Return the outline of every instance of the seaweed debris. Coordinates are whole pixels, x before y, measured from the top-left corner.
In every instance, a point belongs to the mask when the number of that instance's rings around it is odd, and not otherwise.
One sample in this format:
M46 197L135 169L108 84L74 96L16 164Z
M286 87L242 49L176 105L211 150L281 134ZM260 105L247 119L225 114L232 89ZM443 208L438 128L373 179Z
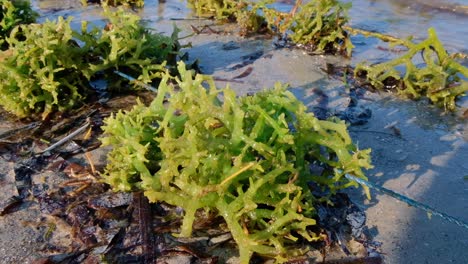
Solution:
M26 0L0 0L0 50L4 50L8 49L8 43L4 41L10 34L13 28L21 24L29 24L35 22L38 14L31 9L30 1Z
M307 249L295 247L297 240L316 241L322 238L309 229L316 225L316 214L315 203L326 201L339 190L356 184L343 179L343 173L351 173L360 177L365 177L361 169L371 167L369 157L370 150L359 150L352 144L343 121L319 120L306 111L306 107L280 84L271 90L238 99L230 88L217 89L210 77L199 75L193 76L183 63L179 63L180 78L175 78L177 89L168 82L172 77L165 75L158 89L157 97L148 107L141 104L136 105L131 111L118 113L105 120L103 144L114 147L108 157L108 164L103 175L105 181L116 191L131 191L142 190L151 202L164 202L183 208L184 216L179 234L182 238L191 236L197 212L205 210L213 211L223 218L239 248L241 263L247 263L254 253L274 258L279 262L285 262L292 255L300 255ZM316 182L321 188L329 190L329 194L324 196L314 196L307 187L310 181ZM325 167L319 172L310 172L310 164ZM204 81L208 86L207 90L203 85ZM222 95L223 102L217 98Z
M195 9L199 16L211 16L217 19L238 23L241 35L262 31L266 28L271 32L278 34L284 43L277 46L284 46L290 41L297 46L304 48L312 54L323 53L339 54L351 57L353 46L348 33L376 37L390 42L394 45L401 45L408 49L405 54L393 60L374 65L358 64L354 71L359 83L378 89L396 90L400 94L413 99L428 97L432 103L447 110L452 111L456 108L455 101L457 97L464 96L468 90L468 69L455 61L455 57L449 55L438 38L433 28L428 29L429 37L420 43L414 43L409 39L400 39L382 34L356 29L345 25L348 21L347 11L351 6L351 2L345 3L335 0L328 0L310 1L304 4L301 0L297 0L292 10L288 13L280 12L268 6L275 1L261 1L203 0L189 0L190 6ZM423 65L414 63L414 55L421 53L423 58ZM403 66L405 71L396 70L398 66Z
M351 3L344 4L337 0L327 0L311 1L305 4L298 0L290 13L281 12L271 7L273 0L256 1L212 0L189 0L189 6L196 10L197 15L205 17L210 16L217 19L237 23L240 29L240 34L245 36L254 33L268 31L279 35L283 38L290 40L294 43L315 53L325 53L338 54L350 56L353 46L343 26L348 20L347 10L351 7Z
M428 38L420 43L414 43L408 40L395 42L398 44L406 46L408 50L405 54L390 61L372 65L367 65L363 63L357 65L354 72L355 76L362 79L376 89L396 91L397 93L413 99L418 99L425 96L433 103L447 110L453 111L456 107L455 101L457 97L465 96L468 90L468 69L457 62L449 55L440 41L437 36L434 28L428 29ZM414 63L416 54L421 54L423 59L423 64L418 64ZM404 66L405 72L399 71L398 66Z
M86 21L82 21L82 29L80 33L70 27L71 17L65 19L60 17L55 21L47 21L42 24L34 24L22 25L15 27L7 39L9 49L3 52L9 56L0 61L0 104L8 111L21 118L28 117L34 118L40 115L44 118L49 114L56 111L64 111L80 105L94 92L90 81L104 78L107 82L107 89L112 92L129 91L128 81L114 74L114 70L121 70L128 74L135 76L138 81L146 84L158 81L165 69L175 62L179 47L176 28L172 36L165 36L153 33L141 24L140 17L119 8L115 13L106 8L103 15L110 21L105 28L93 27L89 29Z

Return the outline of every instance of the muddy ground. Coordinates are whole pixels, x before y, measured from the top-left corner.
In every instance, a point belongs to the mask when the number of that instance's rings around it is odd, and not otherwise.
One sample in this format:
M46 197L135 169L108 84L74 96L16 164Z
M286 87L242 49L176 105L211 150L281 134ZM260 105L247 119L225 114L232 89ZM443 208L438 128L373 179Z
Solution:
M358 88L360 95L356 111L371 113L367 121L349 127L351 135L360 148L371 148L374 168L366 172L370 181L408 196L468 222L468 120L463 115L468 108L468 100L462 99L459 103L459 110L454 114L443 113L423 100L418 102L403 100L389 94L371 92ZM207 31L183 40L193 46L186 49L191 61L198 59L201 71L215 77L219 86L230 85L240 94L259 91L278 82L289 83L293 92L318 114L335 115L346 111L352 96L348 87L323 71L327 63L348 63L341 58L319 55L311 56L300 50L287 48L277 49L273 44L274 40L262 37L241 38L210 21L172 21L167 18L185 18L186 12L178 7L181 3L168 1L166 15L154 16L154 5L141 11L159 31L170 33L174 22L183 29L183 34L193 34L192 26L201 29L206 24L220 33ZM349 190L352 200L367 213L367 225L375 240L381 242L380 252L385 263L468 263L468 230L434 216L430 217L423 211L411 207L388 196L372 191L372 200L367 200L360 190ZM0 263L30 263L44 255L44 248L50 237L46 236L48 230L47 219L43 218L36 202L30 199L13 212L0 217ZM0 170L0 201L16 195L14 168L15 164L7 152L2 151ZM79 19L85 17L99 21L98 12L92 8L85 10L50 10L45 13L51 15L73 15ZM67 175L45 172L34 182L61 182L67 179ZM98 168L104 165L103 151L94 150L93 161ZM1 122L0 133L25 124ZM74 162L87 167L88 161L82 156L72 157Z

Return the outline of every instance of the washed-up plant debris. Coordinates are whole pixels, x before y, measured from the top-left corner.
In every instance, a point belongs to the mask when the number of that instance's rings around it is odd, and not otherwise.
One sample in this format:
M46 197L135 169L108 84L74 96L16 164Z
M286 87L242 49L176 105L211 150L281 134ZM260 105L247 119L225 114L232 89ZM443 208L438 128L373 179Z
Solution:
M438 38L434 28L428 29L428 38L420 43L414 43L410 41L400 41L395 43L408 47L408 51L401 56L390 61L372 65L362 64L358 64L355 69L355 76L363 78L372 86L378 89L383 89L397 91L398 93L413 99L418 99L422 97L427 97L433 103L448 110L454 110L456 107L455 101L457 97L466 95L468 88L468 69L457 62L449 55L443 45ZM424 62L420 64L415 64L415 56L421 54Z
M313 53L323 52L350 56L353 48L348 31L354 34L363 34L380 38L385 41L389 41L396 45L401 45L409 49L405 55L393 60L375 65L358 64L355 70L356 77L364 77L370 85L377 89L397 90L401 94L414 99L418 99L424 96L428 97L433 103L448 110L455 110L455 101L457 97L465 95L468 88L467 82L468 70L447 53L442 44L437 37L434 29L429 29L429 38L421 43L414 43L410 40L399 39L378 33L355 29L345 25L348 21L347 11L351 6L351 2L345 3L335 0L310 1L304 4L298 0L290 13L283 13L268 6L275 1L264 1L254 2L248 1L214 0L190 0L189 4L194 8L199 16L211 15L218 19L230 21L237 21L241 29L241 34L245 35L252 32L256 32L265 27L282 35L287 34L291 41L305 47ZM419 53L423 53L424 65L416 64L414 58Z
M25 24L34 23L38 15L38 14L31 9L30 1L26 0L0 0L0 49L3 50L7 49L8 47L7 43L5 42L5 38L9 36L12 29L16 26L21 24Z
M157 98L148 106L139 103L130 111L118 113L105 120L103 144L112 146L113 150L108 154L108 164L103 175L105 182L111 185L114 190L123 191L142 190L151 202L163 202L183 208L184 216L179 236L190 237L197 212L215 212L223 218L239 248L241 263L248 263L253 253L274 258L279 262L284 262L292 255L299 255L307 249L295 247L297 240L316 241L322 238L309 228L316 225L315 203L325 202L338 191L357 184L344 179L344 174L349 173L365 178L362 169L371 167L369 156L370 150L359 150L352 144L344 122L336 120L330 121L319 120L306 111L306 107L279 83L272 90L240 98L229 88L217 89L212 79L201 75L193 76L181 62L179 68L180 78L175 78L177 88L167 81L172 77L165 75L158 89ZM323 195L314 195L309 187L312 182L316 192Z
M11 167L15 183L14 196L0 202L0 212L1 216L25 209L38 212L37 219L33 218L23 219L26 225L33 226L36 236L28 238L42 245L38 250L44 259L35 260L34 263L98 263L109 256L111 263L129 263L136 260L141 264L147 251L137 251L142 245L139 235L139 227L145 214L141 212L144 202L137 203L138 194L116 193L109 191L109 186L98 181L97 168L91 161L86 167L75 162L89 156L88 152L96 148L97 138L95 134L101 132L98 125L102 120L102 116L109 114L101 107L99 112L85 108L76 111L74 116L62 119L63 123L57 126L49 124L44 132L44 127L30 126L11 131L18 143L0 147L3 159L11 159ZM84 118L95 126L82 133L83 137L74 140L62 147L46 153L34 151L41 145L36 137L48 138L49 133L59 137L68 132L67 126L77 126ZM8 156L4 151L4 147L9 149ZM74 157L75 161L69 161L70 157Z
M43 24L20 25L12 31L11 37L7 38L10 48L6 51L10 56L0 63L0 104L8 111L20 117L25 117L33 113L49 113L54 110L64 110L78 104L80 98L84 96L89 86L81 71L86 68L86 63L83 59L86 55L85 51L80 48L73 39L73 32L70 27L70 19L59 18L56 22L48 21ZM24 39L15 38L17 32L22 35Z
M107 78L113 85L108 85L108 89L117 88L122 89L130 87L126 80L124 84L113 71L120 70L135 77L139 82L150 83L159 79L166 66L167 62L175 64L175 60L179 47L177 40L177 30L169 37L153 33L141 24L138 16L120 9L115 12L106 9L104 13L109 22L105 28L93 27L89 30L87 23L83 21L81 32L73 30L70 25L71 18L65 19L60 17L55 21L47 21L41 24L20 25L12 30L11 36L7 38L9 49L3 52L9 55L0 62L0 104L8 111L21 118L40 113L44 117L54 111L63 111L81 104L92 91L90 81L97 79Z
M0 202L0 216L9 215L25 209L38 212L37 218L27 219L28 225L35 230L35 236L30 238L42 244L37 253L43 256L34 263L93 263L105 261L112 263L192 263L224 263L235 256L237 251L232 236L226 223L216 210L197 210L191 238L171 236L180 232L180 224L184 222L181 207L170 206L163 202L149 204L142 192L124 193L110 191L108 185L101 183L99 173L105 165L102 158L106 151L95 149L103 118L116 109L106 109L96 104L97 110L84 107L80 110L73 110L74 115L63 118L62 123L28 126L22 127L0 136L6 138L14 138L15 144L0 145L0 151L11 163L12 175L16 191L10 193L14 196ZM322 197L324 192L331 200L325 199L315 204L318 225L307 231L317 233L325 240L311 245L312 250L304 257L296 256L293 260L306 260L311 256L329 259L338 246L328 247L331 242L341 243L345 251L351 235L360 241L360 249L373 250L366 246L370 241L365 237L353 234L365 228L361 216L338 195L330 195L330 190L320 188L317 184L309 183L315 197ZM76 126L80 126L85 122L93 125L69 142L47 152L37 150L46 148L39 138L53 140L72 134ZM301 247L305 242L301 239L288 245L286 249ZM112 105L119 104L128 105L128 101L121 101L117 98L111 98ZM361 258L367 255L353 253L349 258ZM323 168L314 164L314 171ZM359 215L356 219L351 215ZM254 257L260 261L262 257Z
M247 34L258 32L267 28L271 31L283 35L287 34L289 39L295 43L306 47L314 52L340 54L350 56L353 47L347 33L343 30L343 26L348 20L347 10L351 7L351 3L344 4L336 0L327 0L311 1L305 4L301 1L297 1L295 6L290 13L281 12L268 5L276 2L272 0L257 1L211 0L189 0L189 5L196 10L198 16L213 16L217 19L228 21L236 21L240 28L241 35L249 35Z
M148 28L143 25L139 16L127 11L123 9L113 10L104 8L104 16L108 19L108 23L104 29L100 29L96 27L88 30L86 21L82 21L82 32L77 34L77 38L85 43L81 48L90 54L89 64L85 75L89 79L99 73L104 73L108 79L111 76L115 77L114 70L118 70L135 77L138 81L147 84L160 79L163 72L165 72L166 67L171 67L175 68L176 60L180 47L178 40L179 29L175 28L171 36L154 33ZM113 84L115 85L110 88L118 88L122 86Z
M321 0L319 1L311 1L299 7L298 11L293 17L290 25L292 33L289 35L293 42L304 45L312 45L312 50L320 52L323 51L327 53L340 54L350 56L352 51L353 46L347 32L342 28L348 21L347 11L351 8L351 2L345 4L337 0Z

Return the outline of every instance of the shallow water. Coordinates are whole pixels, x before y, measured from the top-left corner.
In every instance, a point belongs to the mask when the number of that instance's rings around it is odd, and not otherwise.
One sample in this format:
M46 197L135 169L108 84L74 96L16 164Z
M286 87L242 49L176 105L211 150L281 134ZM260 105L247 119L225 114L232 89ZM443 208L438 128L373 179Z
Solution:
M412 35L417 39L421 39L426 37L426 32L429 27L434 27L438 33L441 40L451 49L461 51L466 50L466 43L468 40L468 28L464 26L468 21L468 8L458 5L453 1L437 1L431 0L427 1L379 0L374 1L364 0L354 0L353 7L350 11L351 20L350 22L351 26L389 34L401 37L406 37Z
M416 40L425 38L428 27L434 27L442 40L450 51L468 51L468 27L464 26L468 24L468 6L464 6L468 1L464 0L457 1L451 0L415 0L411 1L397 0L353 0L349 14L351 19L349 24L354 27L393 35L399 37L415 36ZM170 0L163 4L159 4L157 0L146 0L144 8L137 12L143 17L153 22L159 22L164 20L188 18L193 14L187 7L185 0ZM32 0L34 7L44 13L67 16L71 15L79 19L94 19L96 14L92 12L93 8L83 8L78 0ZM294 0L279 0L274 6L278 9L287 12L293 5Z
M414 36L415 40L421 40L427 38L427 29L431 27L435 28L439 37L449 51L454 52L466 52L468 49L468 27L464 26L468 24L468 7L463 6L455 1L449 1L433 0L425 1L421 0L415 1L391 0L354 0L352 8L349 13L351 18L350 25L357 28L384 33L403 38ZM468 1L459 1L467 4Z

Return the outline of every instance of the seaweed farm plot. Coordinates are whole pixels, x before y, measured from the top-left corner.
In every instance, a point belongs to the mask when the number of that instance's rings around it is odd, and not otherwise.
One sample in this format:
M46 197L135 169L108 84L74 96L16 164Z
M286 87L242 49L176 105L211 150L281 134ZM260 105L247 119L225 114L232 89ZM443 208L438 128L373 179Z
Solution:
M355 27L352 4L333 0L307 1L101 1L86 1L49 9L54 1L33 1L33 11L3 13L12 26L4 36L5 49L0 58L0 120L0 253L5 263L410 263L447 260L463 263L467 257L464 231L378 194L357 183L366 180L440 209L459 219L467 219L464 213L468 148L468 126L464 101L466 71L462 57L429 29L428 36L402 39L372 30ZM417 100L406 100L385 91L394 91L403 97ZM352 2L361 9L365 0ZM379 8L385 1L374 2L372 7ZM423 242L422 250L413 246Z

